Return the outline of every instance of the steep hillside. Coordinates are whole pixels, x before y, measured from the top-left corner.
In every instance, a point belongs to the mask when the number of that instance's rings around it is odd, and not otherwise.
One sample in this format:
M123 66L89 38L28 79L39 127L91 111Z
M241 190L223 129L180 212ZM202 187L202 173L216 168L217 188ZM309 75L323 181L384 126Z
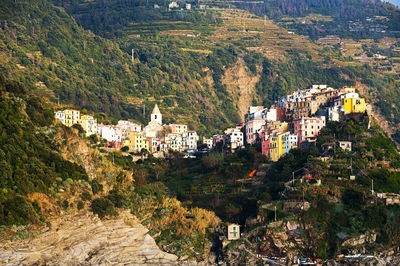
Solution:
M1 25L0 64L2 71L8 76L14 76L34 90L50 97L56 102L59 96L62 103L71 104L98 113L106 113L112 120L116 118L130 118L146 124L149 113L143 114L143 106L148 110L157 102L164 114L165 122L183 122L202 133L213 133L233 123L241 121L247 104L252 103L268 105L285 93L317 83L328 84L336 87L359 84L363 91L376 106L378 111L388 120L393 132L396 131L400 109L397 95L400 82L397 75L379 73L359 62L347 62L339 49L318 46L304 38L276 25L272 21L255 16L251 13L235 9L215 8L182 12L188 20L172 15L180 12L167 11L165 6L159 9L141 1L138 7L130 1L63 2L66 10L80 21L81 25L89 29L94 26L89 17L106 17L110 13L115 15L106 26L121 30L117 35L112 34L112 40L106 40L83 29L75 23L74 19L61 9L44 0L34 2L20 1L16 4L8 0L0 8ZM238 88L234 83L237 79L234 72L241 71L241 83L251 77L251 82ZM141 10L163 14L163 18L149 16L137 18ZM95 32L106 37L110 31L99 27ZM117 14L123 9L130 14L119 20ZM103 120L104 116L98 115L98 119ZM389 98L394 105L387 104ZM194 15L198 20L189 19ZM119 21L125 26L120 27Z
M225 88L218 82L214 83L220 89L207 87L201 68L213 63L212 74L217 78L218 72L235 61L227 47L220 47L208 56L196 55L196 53L182 51L171 43L166 42L158 46L148 46L142 51L138 60L132 62L130 54L122 52L117 44L94 35L78 26L73 19L60 8L54 6L46 0L34 1L15 1L8 0L3 2L0 8L1 29L0 54L0 64L2 71L9 77L13 76L33 89L50 96L54 95L53 100L59 97L61 102L75 105L96 112L104 112L115 118L132 118L145 123L147 118L141 114L143 103L150 107L156 102L163 102L166 107L176 107L165 110L166 121L172 118L181 122L188 121L191 128L198 127L200 131L207 129L203 125L225 126L238 118L228 94L224 94Z
M55 126L52 109L44 102L35 95L30 93L20 84L5 80L4 76L0 75L0 166L0 225L35 223L43 221L42 211L37 202L30 201L28 196L32 193L37 192L56 195L54 185L59 184L73 182L73 180L88 180L88 176L83 168L62 158L59 146L54 136L63 130L59 126Z
M48 257L33 257L39 247L46 249L50 246L49 239L53 239L54 231L45 226L51 224L62 231L57 230L60 242L66 241L65 237L60 235L63 230L69 241L85 246L85 250L66 250L57 248L52 251L60 254L60 260L75 260L86 259L89 253L96 250L103 240L93 244L92 233L97 234L102 239L106 238L126 242L121 236L121 232L130 232L126 240L131 241L136 236L145 243L149 244L150 252L160 255L161 262L165 256L153 245L154 240L147 236L142 240L147 232L138 232L119 221L103 224L91 215L89 221L87 216L89 212L97 214L99 218L114 217L129 210L129 216L134 224L142 223L150 230L149 235L153 236L161 249L182 256L207 258L214 229L221 223L213 212L197 208L189 208L183 205L170 194L167 188L156 180L150 180L150 173L157 173L152 168L158 161L149 160L146 165L134 164L131 156L123 156L118 152L113 155L91 148L92 139L84 139L78 136L78 129L68 128L54 120L52 108L49 103L30 92L22 84L7 80L0 74L0 226L0 239L6 241L37 237L38 246L23 254L13 250L0 260L15 259L47 261ZM148 259L145 251L130 243L132 249L117 253L121 256L128 256L124 252L136 254L144 260ZM76 230L83 229L82 234L70 235L71 227L64 223L78 223ZM126 162L125 167L119 166L120 161ZM108 255L115 250L111 246ZM115 165L110 157L115 157ZM104 234L98 233L104 229ZM95 259L101 260L101 256Z

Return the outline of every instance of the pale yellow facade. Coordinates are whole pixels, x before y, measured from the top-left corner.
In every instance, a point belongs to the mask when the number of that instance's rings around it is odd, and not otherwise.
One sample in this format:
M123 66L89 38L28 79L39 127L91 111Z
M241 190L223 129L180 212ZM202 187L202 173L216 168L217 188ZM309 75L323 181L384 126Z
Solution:
M68 127L70 127L75 124L79 124L80 122L80 111L70 109L66 109L65 111L64 109L65 119L65 125Z
M275 121L267 124L267 126L268 130L273 131L287 132L288 130L288 123L286 122Z
M139 151L139 152L145 149L148 151L149 151L149 142L147 138L140 132L132 131L128 131L127 134L127 138L124 142L124 145L129 147L131 151L132 150L135 151Z
M85 130L86 136L89 136L97 133L97 122L93 117L93 116L86 115L82 115L80 119L80 123L83 129Z

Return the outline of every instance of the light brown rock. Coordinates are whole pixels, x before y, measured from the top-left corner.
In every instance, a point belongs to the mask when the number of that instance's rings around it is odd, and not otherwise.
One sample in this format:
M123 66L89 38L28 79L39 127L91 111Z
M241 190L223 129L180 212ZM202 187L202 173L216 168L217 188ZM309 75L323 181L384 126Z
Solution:
M177 256L166 253L160 250L151 236L147 234L148 230L142 225L137 223L131 226L124 223L123 219L118 219L102 221L95 216L88 214L74 214L76 215L66 216L59 220L52 223L51 229L35 238L24 240L5 243L0 243L0 265L29 265L36 264L59 265L140 265L146 264L153 265L175 265L177 262Z

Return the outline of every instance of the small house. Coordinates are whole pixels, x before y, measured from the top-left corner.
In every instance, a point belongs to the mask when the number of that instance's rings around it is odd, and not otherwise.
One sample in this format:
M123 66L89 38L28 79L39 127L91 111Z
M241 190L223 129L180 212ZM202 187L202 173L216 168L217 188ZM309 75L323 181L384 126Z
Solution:
M342 150L347 151L352 151L352 145L351 141L339 141L339 146Z
M228 240L236 240L240 238L240 226L237 224L229 224L228 227Z

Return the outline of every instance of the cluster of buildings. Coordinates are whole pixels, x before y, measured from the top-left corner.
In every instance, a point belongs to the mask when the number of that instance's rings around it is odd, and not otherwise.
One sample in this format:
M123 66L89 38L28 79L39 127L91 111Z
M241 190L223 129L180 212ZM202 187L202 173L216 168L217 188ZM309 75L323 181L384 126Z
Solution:
M207 145L207 149L212 149L220 145L222 149L229 152L233 152L237 149L239 148L243 148L245 143L245 137L242 131L241 130L243 126L242 122L238 124L234 127L226 129L223 134L218 134L214 135L210 138L204 138L203 136L203 144Z
M314 85L307 89L296 91L279 99L275 104L268 108L261 106L250 106L248 112L244 118L245 122L225 130L223 134L217 134L209 138L203 138L203 142L209 150L219 146L225 151L232 152L249 144L256 144L261 146L261 151L273 161L277 161L292 149L308 143L315 142L322 128L326 126L326 121L339 121L349 116L363 114L366 110L366 99L360 97L354 88L346 87L338 89L334 89L325 85ZM187 151L196 151L199 137L195 131L188 130L187 124L162 124L162 114L156 104L151 114L151 119L148 125L144 127L129 121L120 120L117 125L108 125L100 124L90 115L81 115L79 111L70 109L56 112L55 116L63 124L69 127L75 124L80 124L88 136L96 134L110 146L115 148L128 147L129 151L136 152L146 150L152 153L174 151L182 152ZM351 143L343 142L343 150L351 150Z
M86 115L81 115L80 111L69 109L55 112L55 118L61 121L61 123L69 127L75 124L80 124L84 130L87 136L97 134L99 138L106 141L108 146L115 148L121 148L125 146L129 148L129 151L138 152L145 150L151 153L175 151L183 152L197 149L197 141L200 139L195 131L188 130L187 125L181 124L173 124L163 125L161 112L156 104L151 114L151 119L148 125L142 129L142 126L132 122L123 120L118 121L117 125L112 125L98 124L96 120L92 116Z
M326 126L326 121L339 121L350 115L357 115L366 112L366 103L364 98L360 98L359 94L352 88L346 87L338 89L334 89L325 85L314 85L308 89L296 91L279 99L274 105L269 108L265 108L262 106L251 106L248 113L245 116L245 129L246 143L251 144L260 143L261 147L262 153L266 155L273 161L278 161L280 157L289 152L292 148L296 148L306 143L315 142L322 128Z
M327 121L340 121L349 116L363 114L366 110L366 103L365 99L360 97L355 88L345 87L338 89L334 89L325 85L313 85L310 88L296 91L279 99L275 104L268 108L261 106L250 106L248 112L244 117L244 123L238 124L232 128L228 128L222 135L215 135L210 138L203 138L203 144L206 144L209 149L213 149L219 144L227 151L233 152L237 149L242 147L246 144L257 144L261 145L261 152L274 161L278 161L281 157L292 149L308 143L315 142L322 128L326 126ZM340 147L344 150L351 150L351 142L342 141Z

